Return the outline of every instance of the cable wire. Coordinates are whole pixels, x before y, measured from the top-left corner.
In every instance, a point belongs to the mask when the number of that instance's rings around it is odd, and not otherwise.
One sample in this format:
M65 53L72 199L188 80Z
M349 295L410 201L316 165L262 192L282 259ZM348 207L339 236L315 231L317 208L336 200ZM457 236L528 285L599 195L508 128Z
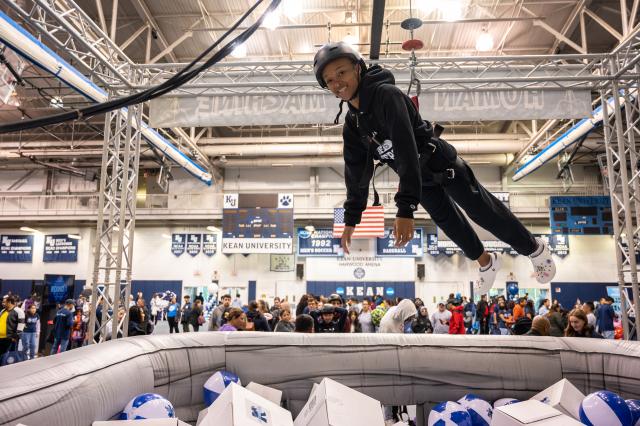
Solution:
M216 47L246 19L264 0L257 0L255 4L228 30L213 44L176 74L163 83L144 91L120 98L93 105L80 109L35 119L26 120L0 125L0 134L36 128L102 114L132 105L145 102L167 93L180 87L200 73L224 59L239 45L245 42L260 26L266 16L277 8L281 0L273 0L262 15L249 27L215 53L200 66L190 71L196 64Z

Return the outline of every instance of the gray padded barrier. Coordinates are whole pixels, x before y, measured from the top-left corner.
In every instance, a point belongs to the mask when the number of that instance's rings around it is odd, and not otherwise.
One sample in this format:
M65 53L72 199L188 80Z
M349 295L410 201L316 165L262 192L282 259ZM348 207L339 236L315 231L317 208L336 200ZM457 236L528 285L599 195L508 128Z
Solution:
M113 418L137 393L154 392L164 395L174 404L178 417L187 422L194 422L203 406L202 386L215 370L226 369L239 375L244 385L252 381L282 390L286 406L296 415L305 403L314 382L330 377L388 404L432 404L439 401L457 399L466 393L473 392L491 401L503 397L525 399L565 377L586 393L605 388L626 397L640 399L640 343L591 339L515 336L466 336L375 334L307 335L290 333L220 332L197 333L133 337L77 349L57 355L0 368L0 425L14 425L20 422L30 426L49 426L90 425L93 421Z

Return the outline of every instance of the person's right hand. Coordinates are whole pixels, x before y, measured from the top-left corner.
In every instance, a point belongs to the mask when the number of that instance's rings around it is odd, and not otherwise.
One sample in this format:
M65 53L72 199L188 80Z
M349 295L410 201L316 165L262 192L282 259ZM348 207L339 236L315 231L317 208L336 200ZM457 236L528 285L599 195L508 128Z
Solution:
M345 254L350 254L349 247L351 244L351 237L355 230L355 227L351 226L345 226L344 229L341 239L341 246Z

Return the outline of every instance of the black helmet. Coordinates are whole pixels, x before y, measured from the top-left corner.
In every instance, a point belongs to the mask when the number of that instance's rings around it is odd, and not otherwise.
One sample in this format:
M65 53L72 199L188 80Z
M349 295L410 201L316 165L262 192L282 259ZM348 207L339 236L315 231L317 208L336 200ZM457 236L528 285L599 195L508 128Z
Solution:
M349 58L355 63L360 63L363 73L366 68L366 64L359 52L358 52L350 45L341 41L340 42L330 43L323 46L315 55L313 65L316 78L322 88L326 88L327 86L322 77L322 73L326 65L332 61L339 58Z

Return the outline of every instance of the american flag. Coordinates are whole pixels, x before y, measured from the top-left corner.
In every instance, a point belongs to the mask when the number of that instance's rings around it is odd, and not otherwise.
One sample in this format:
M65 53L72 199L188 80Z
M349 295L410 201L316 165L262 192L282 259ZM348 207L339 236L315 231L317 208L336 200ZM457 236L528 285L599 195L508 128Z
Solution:
M367 238L384 237L384 206L370 206L363 212L361 222L355 228L352 238ZM344 228L344 208L335 208L334 211L333 238L341 238Z

